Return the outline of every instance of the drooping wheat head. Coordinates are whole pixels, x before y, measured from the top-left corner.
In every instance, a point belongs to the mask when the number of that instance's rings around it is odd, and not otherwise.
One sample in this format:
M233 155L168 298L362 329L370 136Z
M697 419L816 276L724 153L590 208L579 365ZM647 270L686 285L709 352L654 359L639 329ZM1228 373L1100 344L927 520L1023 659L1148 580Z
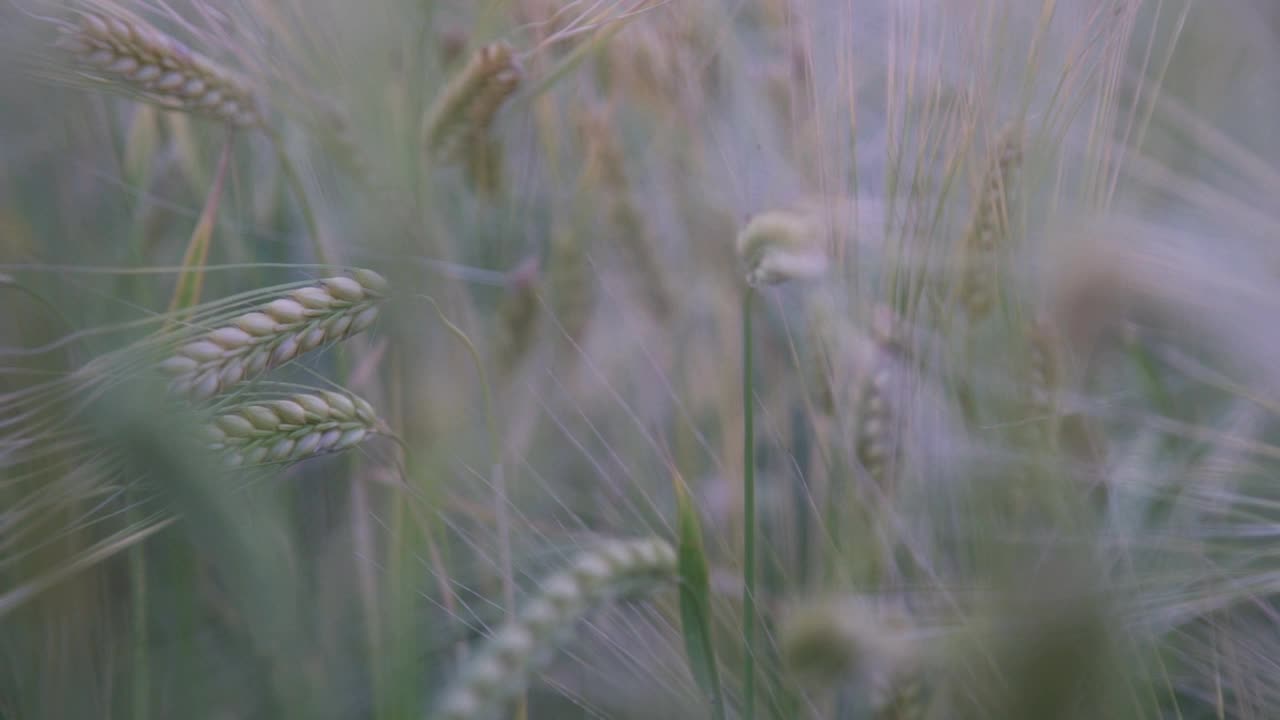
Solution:
M669 544L657 538L627 541L608 540L601 547L581 553L568 569L552 576L541 584L541 592L522 607L516 617L497 630L487 641L476 658L461 670L444 695L433 717L437 720L479 720L498 716L504 707L526 688L532 676L568 638L577 622L594 609L622 595L646 592L673 579L676 571L676 554Z
M181 347L160 365L161 370L173 376L170 387L174 393L200 400L208 399L231 387L291 361L302 354L361 332L373 324L388 288L386 280L372 270L356 270L349 276L334 276L292 291L195 338Z
M1016 124L1004 130L998 135L989 153L975 205L961 248L963 268L960 286L960 297L971 321L978 321L986 317L993 308L998 294L999 266L1002 251L1006 252L1011 224L1011 204L1023 153L1023 141L1021 126Z
M461 154L469 154L475 141L488 135L497 112L506 99L513 94L521 82L522 72L510 44L499 42L479 48L464 67L437 95L424 117L421 127L421 138L424 148L437 157L454 158Z
M87 12L81 14L79 24L64 26L58 45L76 57L84 75L107 85L120 86L145 100L165 108L206 115L240 128L258 128L265 123L262 110L249 83L237 74L189 48L181 42L141 20L118 13L110 15Z
M366 400L353 395L327 390L296 393L278 399L253 401L232 406L205 427L204 431L210 450L221 451L229 466L248 466L277 462L290 462L350 448L377 434L389 434L389 429Z

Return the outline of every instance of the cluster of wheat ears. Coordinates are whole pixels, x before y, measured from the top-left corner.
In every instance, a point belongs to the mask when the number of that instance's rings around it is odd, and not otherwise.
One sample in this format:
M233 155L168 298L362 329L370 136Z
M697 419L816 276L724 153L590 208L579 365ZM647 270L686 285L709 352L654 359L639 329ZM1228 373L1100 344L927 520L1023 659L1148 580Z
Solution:
M1280 580L1280 439L1276 269L1280 267L1280 147L1259 118L1280 109L1280 15L1264 0L1206 9L1189 0L500 0L487 3L287 0L0 0L0 138L0 717L655 718L1268 718L1280 715Z

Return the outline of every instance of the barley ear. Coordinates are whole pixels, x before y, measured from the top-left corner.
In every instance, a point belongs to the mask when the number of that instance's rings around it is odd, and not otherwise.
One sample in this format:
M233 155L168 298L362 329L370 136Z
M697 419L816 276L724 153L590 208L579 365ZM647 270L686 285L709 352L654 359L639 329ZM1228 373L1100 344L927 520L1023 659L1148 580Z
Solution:
M193 338L160 364L160 369L172 376L170 391L198 400L206 400L233 386L259 376L269 370L290 362L304 353L362 332L374 323L389 286L384 279L372 270L355 270L350 275L325 278L315 284L299 288Z
M594 609L624 594L646 591L674 579L676 571L676 555L671 546L663 540L652 538L632 541L607 541L601 547L581 553L569 568L554 575L542 583L540 593L526 603L515 617L500 628L490 637L474 659L464 667L446 690L432 717L436 720L476 720L495 717L527 687L534 674L549 660L554 649L565 642L578 622Z
M999 264L1002 251L1006 251L1010 231L1011 203L1023 152L1022 128L1015 124L1000 133L989 155L973 212L961 247L963 267L960 288L960 298L971 320L975 322L986 317L994 306L999 280Z
M876 484L886 490L893 487L900 441L900 419L901 400L899 396L900 379L897 366L889 352L878 343L872 343L871 355L862 376L855 404L855 450L858 460Z
M106 15L86 12L81 14L79 24L65 27L58 44L76 58L85 76L132 93L161 107L205 115L241 128L257 128L263 125L262 113L248 82L228 69L192 50L176 39L140 20L120 14Z

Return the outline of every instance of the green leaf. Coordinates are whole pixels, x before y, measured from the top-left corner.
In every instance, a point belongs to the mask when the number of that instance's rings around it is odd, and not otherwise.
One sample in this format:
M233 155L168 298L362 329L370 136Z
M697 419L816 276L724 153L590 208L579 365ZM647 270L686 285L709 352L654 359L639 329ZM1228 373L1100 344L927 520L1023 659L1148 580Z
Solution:
M725 719L724 704L716 657L711 637L709 572L697 512L690 501L682 479L677 474L674 479L678 516L678 568L680 583L681 628L691 672L698 685L710 698L713 717L719 720Z

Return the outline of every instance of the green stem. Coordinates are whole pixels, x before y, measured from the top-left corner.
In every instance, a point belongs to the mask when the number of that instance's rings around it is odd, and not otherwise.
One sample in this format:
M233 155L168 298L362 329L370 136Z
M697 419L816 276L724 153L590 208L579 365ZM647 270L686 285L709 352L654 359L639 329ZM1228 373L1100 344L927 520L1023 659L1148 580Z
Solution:
M744 542L743 632L745 647L744 686L744 720L753 720L755 708L755 545L756 521L754 465L753 370L751 311L753 289L748 288L744 296L742 312L743 354L743 453L743 504Z

